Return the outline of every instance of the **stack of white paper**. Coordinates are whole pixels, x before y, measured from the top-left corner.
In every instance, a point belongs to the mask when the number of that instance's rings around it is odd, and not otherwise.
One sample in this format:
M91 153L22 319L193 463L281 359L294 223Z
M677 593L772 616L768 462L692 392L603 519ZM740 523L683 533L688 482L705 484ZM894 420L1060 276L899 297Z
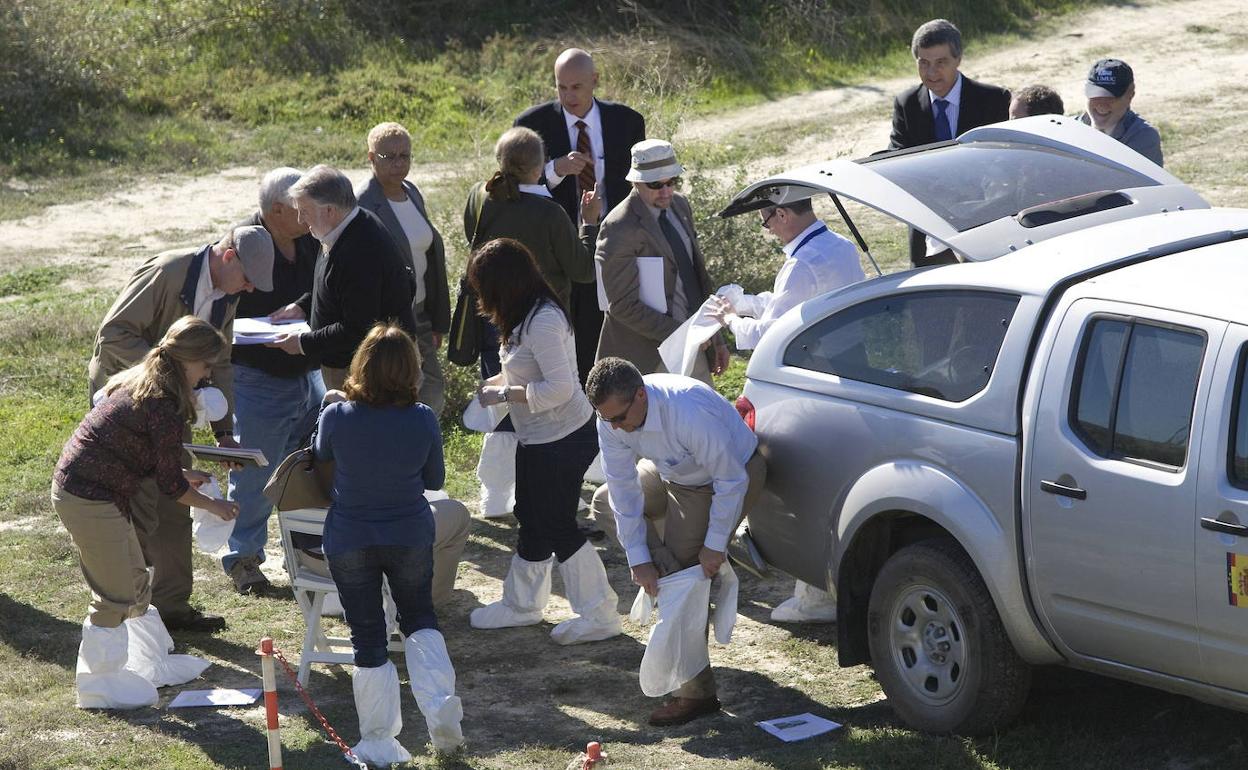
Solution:
M235 319L233 329L233 344L240 345L260 344L274 342L279 335L294 334L299 334L310 331L310 327L305 321L293 319L274 322L268 317L260 318L243 318Z

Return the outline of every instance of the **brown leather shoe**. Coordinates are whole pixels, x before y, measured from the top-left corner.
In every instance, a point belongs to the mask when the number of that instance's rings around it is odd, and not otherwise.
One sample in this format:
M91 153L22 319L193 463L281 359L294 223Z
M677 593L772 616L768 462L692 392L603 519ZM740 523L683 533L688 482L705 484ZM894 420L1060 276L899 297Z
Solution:
M662 727L681 725L699 717L717 712L721 707L719 700L715 696L700 699L686 698L677 696L670 699L667 703L651 712L649 719L649 725Z

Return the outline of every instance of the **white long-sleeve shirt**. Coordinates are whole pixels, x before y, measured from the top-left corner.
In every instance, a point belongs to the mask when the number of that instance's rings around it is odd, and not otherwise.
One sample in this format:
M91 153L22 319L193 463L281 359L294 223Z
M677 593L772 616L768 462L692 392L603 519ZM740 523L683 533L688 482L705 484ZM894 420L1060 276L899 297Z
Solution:
M549 443L565 437L584 425L593 416L593 410L580 385L577 368L573 332L562 311L554 304L544 303L510 334L512 345L500 347L500 358L504 383L509 386L524 386L527 403L513 402L508 406L518 440L525 445Z
M777 274L772 291L746 297L736 310L739 315L730 322L729 327L734 335L737 348L743 350L755 348L768 328L784 313L804 301L864 278L857 251L851 242L829 230L822 221L817 220L783 247L787 258Z
M631 566L652 561L646 542L643 495L636 468L639 458L652 461L665 481L688 486L714 486L704 546L723 552L739 518L749 481L745 466L757 447L757 439L730 403L703 382L684 376L663 373L644 376L648 410L643 426L632 432L616 429L599 419L597 426L604 474L607 480L610 504L615 513L618 536Z

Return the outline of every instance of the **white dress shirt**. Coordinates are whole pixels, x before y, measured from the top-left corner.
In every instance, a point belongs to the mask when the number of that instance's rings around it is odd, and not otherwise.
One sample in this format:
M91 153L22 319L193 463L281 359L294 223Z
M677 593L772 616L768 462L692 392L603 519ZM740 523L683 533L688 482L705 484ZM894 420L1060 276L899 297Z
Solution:
M757 448L757 439L730 403L711 388L698 380L678 375L661 373L644 376L648 413L642 426L632 433L616 429L599 419L597 427L603 467L620 542L625 549L630 567L652 561L646 542L643 495L636 468L638 459L652 460L664 481L687 486L714 485L705 547L723 552L741 514L749 479L745 466Z
M332 249L343 232L346 228L361 211L360 207L356 206L348 213L340 223L321 240L324 252L328 254Z
M211 322L211 313L214 302L226 296L224 291L216 288L213 284L210 269L211 249L203 260L196 288L192 311L195 316L206 322Z
M601 183L605 176L605 154L602 135L601 116L596 98L584 118L579 118L573 113L560 109L564 116L569 138L569 147L576 152L580 129L575 124L579 121L584 121L589 136L594 163L595 179ZM545 169L545 177L548 188L552 190L562 183L565 177L556 175L553 159L547 162ZM601 211L603 216L609 211L614 202L606 200L605 184L600 184L603 200ZM579 198L577 204L579 210Z
M856 248L845 238L828 230L822 221L816 220L782 248L788 258L780 268L771 291L754 296L747 295L741 307L735 309L739 315L728 324L740 350L754 349L768 328L785 312L808 299L864 279Z
M510 333L511 346L500 346L503 383L507 386L524 386L527 403L515 402L508 404L518 442L526 445L547 443L564 438L586 424L593 415L593 410L580 385L578 374L573 331L562 311L553 304L543 303Z
M421 214L414 202L406 196L402 202L386 199L407 238L411 254L416 284L414 303L422 303L427 295L423 280L427 269L427 252L433 242L433 232L429 223Z

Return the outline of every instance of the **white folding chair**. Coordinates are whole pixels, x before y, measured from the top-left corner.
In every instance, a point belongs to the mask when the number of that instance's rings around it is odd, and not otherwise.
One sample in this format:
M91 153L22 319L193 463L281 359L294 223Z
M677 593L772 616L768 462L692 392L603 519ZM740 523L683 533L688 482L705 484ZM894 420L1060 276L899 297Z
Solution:
M333 580L308 569L303 560L307 558L292 543L292 532L322 536L327 511L323 509L301 509L278 512L280 530L285 563L295 597L305 622L305 629L297 677L300 684L306 686L311 663L352 664L354 659L349 638L327 636L321 626L322 611L327 595L337 591ZM393 634L389 645L390 651L403 651L402 639L395 640ZM383 586L384 600L388 609L392 607L388 586ZM393 611L388 611L387 618L393 627Z

